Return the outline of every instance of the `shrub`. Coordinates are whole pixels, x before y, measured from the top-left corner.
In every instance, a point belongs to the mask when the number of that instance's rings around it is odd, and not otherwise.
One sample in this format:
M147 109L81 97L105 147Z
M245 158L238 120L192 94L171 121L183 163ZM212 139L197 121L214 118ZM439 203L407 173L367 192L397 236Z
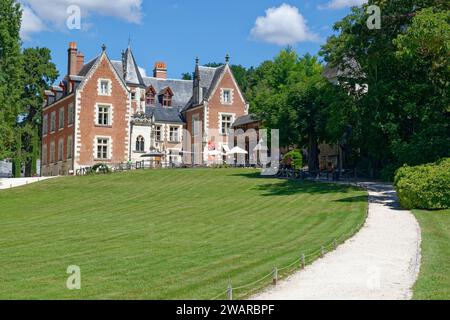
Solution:
M283 164L287 165L291 165L294 169L301 169L303 166L303 158L300 150L292 150L284 155L283 160Z
M87 173L89 175L103 174L107 174L111 173L111 169L105 164L101 163L93 166Z
M413 167L405 166L397 170L394 183L399 199L401 205L407 209L445 209L450 208L450 158L446 158L435 163Z

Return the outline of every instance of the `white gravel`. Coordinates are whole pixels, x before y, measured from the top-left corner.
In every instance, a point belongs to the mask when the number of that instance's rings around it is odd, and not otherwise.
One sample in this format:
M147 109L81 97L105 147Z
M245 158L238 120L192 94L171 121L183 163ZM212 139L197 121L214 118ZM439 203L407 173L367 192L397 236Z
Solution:
M370 183L363 184L369 191L369 212L367 221L361 230L352 238L324 257L289 277L252 298L258 300L297 300L320 299L326 300L379 299L410 299L412 295L412 288L417 278L420 266L420 228L415 218L410 211L399 209L395 192L390 185Z
M35 177L32 177L28 178L0 178L0 190L3 189L7 189L17 187L24 185L41 181L52 178L56 178L54 177L39 177L33 178Z

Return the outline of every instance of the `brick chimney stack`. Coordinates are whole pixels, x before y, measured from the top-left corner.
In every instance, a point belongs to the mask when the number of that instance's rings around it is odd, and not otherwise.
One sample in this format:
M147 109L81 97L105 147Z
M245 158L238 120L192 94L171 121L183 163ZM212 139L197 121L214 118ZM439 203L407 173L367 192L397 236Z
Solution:
M77 55L77 63L76 74L78 74L80 72L84 65L84 54L80 52L78 52Z
M76 42L71 42L69 43L68 54L68 75L75 75L77 72L77 59L78 61L77 54L77 46Z
M167 79L167 66L165 62L164 62L158 61L160 62L156 62L154 68L153 72L153 76L156 78Z

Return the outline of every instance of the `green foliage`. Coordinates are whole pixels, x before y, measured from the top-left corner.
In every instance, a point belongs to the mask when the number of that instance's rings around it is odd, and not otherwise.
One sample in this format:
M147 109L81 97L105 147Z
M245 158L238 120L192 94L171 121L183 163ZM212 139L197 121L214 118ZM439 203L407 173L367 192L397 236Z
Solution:
M285 154L283 158L283 163L285 164L289 164L296 170L301 169L303 166L303 157L301 151L297 149L293 150L292 150Z
M448 210L430 211L414 210L414 213L420 225L421 233L422 237L421 242L421 257L420 274L413 288L413 300L450 300L450 263L448 263L450 255L450 209Z
M334 114L341 122L350 124L353 128L353 149L358 151L358 162L364 160L366 168L370 171L376 171L389 166L399 167L406 163L412 165L436 161L439 157L448 157L450 152L449 121L449 68L450 45L449 8L448 1L423 0L419 1L404 0L394 1L376 1L372 0L368 3L381 5L383 17L381 30L369 30L366 25L367 17L366 6L353 8L351 13L335 25L336 34L328 39L321 52L327 63L343 71L339 78L340 86L350 92L354 103L342 103L341 110L334 108ZM368 93L357 85L366 84L368 88Z
M42 128L42 107L44 100L44 91L49 89L58 76L58 72L55 65L51 60L51 53L49 49L45 48L28 48L23 51L23 63L22 82L24 85L21 93L22 115L22 119L19 124L23 129L23 135L22 158L26 165L26 173L33 176L36 172L36 161L40 153L40 143Z
M188 72L184 73L183 72L181 76L182 80L193 80L192 74Z
M16 133L14 129L17 118L21 111L20 96L21 86L21 71L20 37L19 35L22 14L20 9L20 5L14 0L2 0L0 3L0 159L7 157L13 157L15 148Z
M446 158L435 163L413 167L405 166L399 169L396 174L394 183L401 205L408 209L445 209L450 208L450 158Z
M105 174L109 174L112 172L108 165L104 164L105 163L95 164L92 168L91 167L87 173L87 175L92 175Z

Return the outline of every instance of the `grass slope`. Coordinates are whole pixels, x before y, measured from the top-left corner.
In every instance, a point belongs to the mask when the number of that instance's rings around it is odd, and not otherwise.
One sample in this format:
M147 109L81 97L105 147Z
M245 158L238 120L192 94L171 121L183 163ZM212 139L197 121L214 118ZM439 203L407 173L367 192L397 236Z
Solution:
M427 300L450 300L450 210L434 211L429 211L415 210L414 212L419 222L422 233L422 257L420 274L414 288L414 299Z
M300 254L314 252L322 245L351 230L363 221L367 204L366 192L351 187L263 178L253 170L235 169L219 170L187 169L179 170L140 171L102 176L72 177L60 178L0 192L0 298L6 299L209 299L225 290L229 281L238 286L254 281L270 272L274 266L282 267L295 260ZM70 291L66 287L68 265L78 265L81 269L81 290ZM249 290L270 283L270 278L265 282L235 293L235 298L245 297Z

